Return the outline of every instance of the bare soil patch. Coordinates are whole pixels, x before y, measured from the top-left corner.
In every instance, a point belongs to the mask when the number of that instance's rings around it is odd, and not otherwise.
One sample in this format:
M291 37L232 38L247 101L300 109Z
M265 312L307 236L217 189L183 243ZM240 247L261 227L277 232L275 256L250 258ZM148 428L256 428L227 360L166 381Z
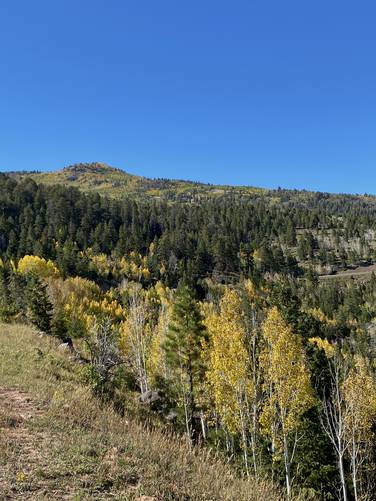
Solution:
M340 278L345 278L349 279L354 278L354 279L359 278L366 278L373 273L376 273L376 264L366 266L359 266L355 268L342 271L329 275L325 275L319 276L319 279L322 280Z

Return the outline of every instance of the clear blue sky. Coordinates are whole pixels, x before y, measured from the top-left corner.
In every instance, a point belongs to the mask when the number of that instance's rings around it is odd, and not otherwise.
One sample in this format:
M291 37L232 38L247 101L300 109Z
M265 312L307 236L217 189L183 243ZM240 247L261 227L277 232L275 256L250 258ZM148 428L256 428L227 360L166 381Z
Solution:
M219 183L307 188L339 192L376 192L376 5L375 1L301 0L248 1L176 0L1 0L0 5L0 170L36 169L51 170L79 161L101 161L144 176L183 178Z

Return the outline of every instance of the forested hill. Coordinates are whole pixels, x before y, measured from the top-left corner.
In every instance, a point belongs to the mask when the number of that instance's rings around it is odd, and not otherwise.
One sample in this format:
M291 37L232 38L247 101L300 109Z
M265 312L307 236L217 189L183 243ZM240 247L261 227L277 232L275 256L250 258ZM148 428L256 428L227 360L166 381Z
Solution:
M118 199L128 196L135 198L147 198L181 202L193 202L208 198L234 197L239 198L263 198L271 204L282 204L290 206L302 206L310 208L320 208L339 213L346 212L350 207L363 212L376 211L376 197L368 195L353 195L333 194L300 190L287 190L283 189L271 190L249 186L233 186L206 184L192 181L165 179L160 178L152 179L132 174L99 162L75 164L53 172L39 172L33 171L11 172L7 174L17 179L32 178L37 184L56 185L75 187L85 192L92 192Z
M88 274L88 255L122 256L135 252L147 260L146 266L154 281L163 277L173 287L182 275L198 278L214 274L225 277L242 275L255 279L268 273L300 275L308 270L326 274L375 261L376 237L376 196L331 195L318 193L279 190L267 191L227 187L221 195L215 187L176 181L156 181L153 190L166 191L166 198L177 201L184 199L185 203L171 203L163 197L132 196L138 189L148 191L148 184L153 182L99 164L75 165L53 174L36 174L0 175L0 254L10 257L21 257L27 254L35 254L58 261L60 268L69 274ZM129 195L114 199L97 194L102 193L111 194L110 183ZM169 184L181 187L181 191L166 188ZM64 183L81 186L84 193Z
M103 163L95 162L75 164L53 172L14 172L10 173L13 177L20 178L30 177L36 182L50 185L55 184L76 187L83 191L94 192L114 198L121 199L126 196L139 197L144 197L174 201L190 202L198 197L221 196L225 194L241 193L248 194L262 192L262 190L249 187L218 186L182 180L160 179L152 179L131 174Z

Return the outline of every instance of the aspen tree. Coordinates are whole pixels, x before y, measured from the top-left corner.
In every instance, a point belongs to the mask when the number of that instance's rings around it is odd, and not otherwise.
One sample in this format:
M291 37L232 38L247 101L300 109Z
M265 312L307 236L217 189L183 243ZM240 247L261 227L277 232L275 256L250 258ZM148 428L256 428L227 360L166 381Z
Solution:
M128 317L120 326L120 348L139 385L140 393L143 393L149 390L149 381L147 367L147 363L152 335L151 329L149 323L149 311L147 301L139 287L133 287L130 292Z
M252 381L249 377L249 361L246 343L246 333L244 322L241 297L234 290L226 289L220 304L220 313L211 315L206 319L210 335L209 365L207 374L207 378L212 389L215 406L217 412L225 429L233 434L240 433L242 438L243 457L246 471L249 475L248 456L248 439L247 435L248 423L248 401L253 395Z
M55 277L55 278L59 276L59 271L51 260L46 260L38 256L26 255L19 260L17 269L19 273L24 274L33 274L37 276L42 279L49 277Z
M365 485L362 485L360 471L362 467L368 460L374 434L372 429L375 422L376 414L376 384L368 363L362 356L355 355L353 364L341 388L344 395L344 402L346 410L345 415L345 439L347 451L349 456L352 482L355 501L359 499L365 499L370 493Z
M246 333L247 348L249 360L249 376L252 382L251 388L252 394L248 405L250 426L250 435L254 473L257 477L258 462L257 457L257 446L259 430L259 415L262 396L262 375L260 369L260 353L262 344L261 325L264 313L265 303L264 295L262 290L256 291L253 283L249 280L245 280L242 286L242 294Z
M160 376L167 380L170 376L170 372L166 362L166 355L163 347L167 338L171 313L172 301L170 289L163 288L162 284L157 283L155 287L160 299L160 303L158 321L153 334L150 346L150 356L148 357L147 366L150 377L156 382Z
M291 499L292 481L291 467L293 463L298 439L298 433L303 414L313 406L314 402L313 394L310 382L310 375L307 367L301 338L293 332L291 328L284 320L278 309L274 307L269 312L263 324L262 329L265 345L261 359L265 389L267 395L260 418L260 423L265 435L271 438L274 449L274 460L278 458L279 452L283 457L285 470L287 497Z
M346 440L346 429L345 425L346 419L346 408L344 394L342 387L343 382L347 377L349 368L347 363L338 347L336 347L335 351L328 359L330 374L330 385L323 397L322 405L323 407L323 415L321 419L321 423L324 430L333 445L337 458L337 462L340 476L341 492L343 501L347 501L348 497L344 462L348 444Z

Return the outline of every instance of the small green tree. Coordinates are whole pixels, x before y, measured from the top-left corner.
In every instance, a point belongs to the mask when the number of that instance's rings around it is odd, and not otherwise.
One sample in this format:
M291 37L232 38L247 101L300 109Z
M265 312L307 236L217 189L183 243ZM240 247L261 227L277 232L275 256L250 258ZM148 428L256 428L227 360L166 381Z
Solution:
M163 346L166 354L166 361L176 376L179 392L181 396L184 409L185 419L185 423L187 435L190 440L194 439L196 434L193 420L196 409L196 398L199 384L202 380L204 369L201 354L202 342L206 335L206 330L203 324L199 307L190 288L186 286L181 286L177 291L171 314L171 320L165 342Z
M27 308L26 299L26 286L27 282L26 278L13 269L11 269L9 273L7 284L8 287L10 303L11 303L13 311L13 317L16 317L18 321L26 321L26 312Z
M22 276L13 270L10 263L1 261L0 266L0 319L3 321L8 322L16 318L22 321L22 313L25 309L24 298L24 294L25 282Z
M26 296L28 315L30 322L41 331L49 334L51 330L52 310L52 305L48 298L47 289L47 285L35 275L30 275L27 282L26 291Z
M11 311L9 293L7 282L8 275L5 266L1 265L0 268L0 320L7 322L11 316Z
M118 340L119 334L117 329L113 329L111 318L106 316L101 317L97 317L90 329L90 334L86 341L90 355L90 366L88 370L88 379L94 392L103 398L113 396L113 372L116 367L121 364L122 360L118 345Z

